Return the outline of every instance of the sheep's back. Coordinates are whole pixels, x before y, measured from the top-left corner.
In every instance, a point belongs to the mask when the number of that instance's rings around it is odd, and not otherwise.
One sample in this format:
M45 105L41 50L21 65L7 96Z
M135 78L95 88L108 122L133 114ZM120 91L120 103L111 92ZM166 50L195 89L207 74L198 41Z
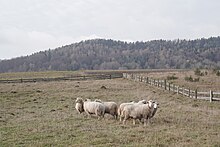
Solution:
M84 102L84 109L87 111L91 113L95 113L95 112L97 109L103 111L105 111L105 107L104 104L97 102Z

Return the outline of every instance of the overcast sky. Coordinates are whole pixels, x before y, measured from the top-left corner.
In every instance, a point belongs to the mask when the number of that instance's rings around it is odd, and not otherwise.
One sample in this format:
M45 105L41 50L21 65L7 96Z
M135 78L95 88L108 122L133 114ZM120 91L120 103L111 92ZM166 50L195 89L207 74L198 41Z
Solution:
M190 39L215 37L220 35L220 0L0 0L0 59L7 59L30 54L36 52L54 48L88 39L101 38L132 41L145 41L157 39Z

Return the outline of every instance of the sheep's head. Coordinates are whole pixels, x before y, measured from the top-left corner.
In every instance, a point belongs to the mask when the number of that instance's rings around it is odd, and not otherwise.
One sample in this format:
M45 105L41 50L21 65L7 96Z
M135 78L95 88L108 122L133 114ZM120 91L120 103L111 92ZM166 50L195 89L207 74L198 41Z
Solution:
M79 97L78 96L75 102L78 103L83 103L83 99Z
M91 102L91 99L85 99L85 102Z
M160 104L155 101L153 104L154 104L154 109L158 108L159 105Z
M152 100L148 100L150 101L147 101L148 106L151 108L154 106L154 101Z

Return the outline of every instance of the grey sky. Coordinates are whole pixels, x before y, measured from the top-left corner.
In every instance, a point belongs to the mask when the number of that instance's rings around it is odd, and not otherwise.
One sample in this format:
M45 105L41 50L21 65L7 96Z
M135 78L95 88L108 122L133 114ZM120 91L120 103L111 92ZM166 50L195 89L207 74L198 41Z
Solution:
M133 0L0 0L0 59L7 59L23 55L31 54L42 50L53 49L57 47L87 39L100 38L109 38L117 40L137 41L144 41L156 39L192 39L205 37L218 36L220 35L220 0Z

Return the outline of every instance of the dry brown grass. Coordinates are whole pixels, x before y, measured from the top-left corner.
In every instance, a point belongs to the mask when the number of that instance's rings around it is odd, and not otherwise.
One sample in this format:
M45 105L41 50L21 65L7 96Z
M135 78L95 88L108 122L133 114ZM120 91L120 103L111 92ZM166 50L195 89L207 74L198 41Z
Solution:
M202 70L202 72L206 72L209 74L207 75L201 76L197 76L195 75L193 70L188 70L190 71L173 71L155 72L151 72L142 74L140 75L151 77L157 79L165 79L169 76L174 76L178 78L177 80L171 80L169 81L175 84L180 86L189 87L194 90L197 89L200 91L210 91L208 90L219 91L220 93L220 77L215 74L210 70ZM191 76L193 78L199 78L199 82L190 82L185 80L185 77L189 77Z
M15 84L0 84L0 146L91 146L181 146L220 146L220 107L219 102L210 103L206 101L200 100L196 101L185 97L149 86L142 83L131 81L124 79L108 80L72 81L50 82L29 83ZM149 99L155 99L160 103L160 107L157 112L150 125L143 127L143 124L132 125L132 121L128 121L127 125L123 125L117 120L106 114L105 119L99 120L95 118L87 118L85 114L79 115L74 108L74 101L76 97L89 98L95 99L110 100L117 102L118 104L132 100L139 100L144 98ZM101 89L101 86L104 86L108 89Z

